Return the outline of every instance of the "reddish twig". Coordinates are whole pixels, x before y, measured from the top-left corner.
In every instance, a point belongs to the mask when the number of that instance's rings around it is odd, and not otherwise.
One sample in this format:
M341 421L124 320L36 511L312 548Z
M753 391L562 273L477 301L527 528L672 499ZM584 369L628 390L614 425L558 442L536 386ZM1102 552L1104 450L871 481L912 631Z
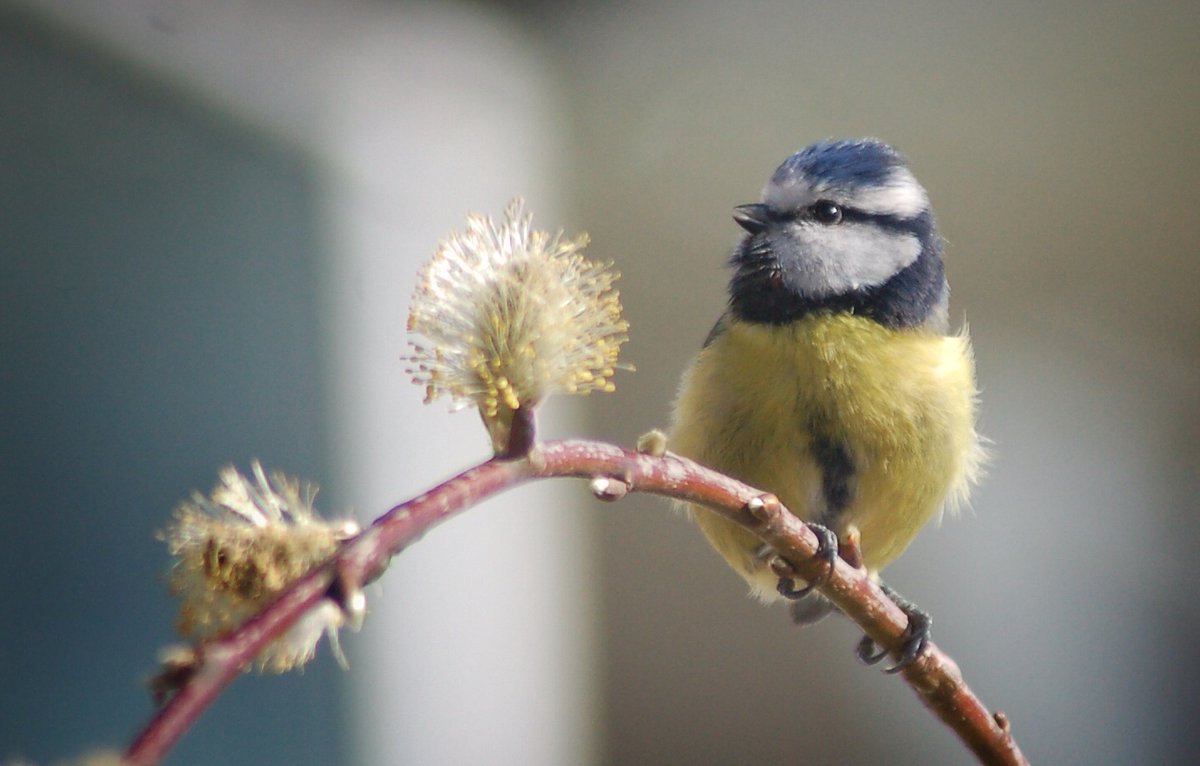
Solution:
M272 641L323 598L334 597L371 581L382 573L389 559L439 521L487 497L533 479L556 477L601 478L592 488L602 499L616 499L628 491L648 492L706 505L749 529L791 563L798 577L814 580L829 572L826 563L814 557L819 542L807 526L789 513L771 496L671 453L660 458L590 441L574 440L536 444L528 456L511 460L494 459L468 470L384 514L360 535L346 542L332 558L292 584L281 596L236 630L197 646L195 664L169 701L155 715L126 751L126 762L140 766L156 764L221 690ZM968 688L956 664L932 643L902 674L923 701L986 764L1026 764L1002 713L992 714ZM820 590L875 642L897 654L908 618L862 570L840 559Z

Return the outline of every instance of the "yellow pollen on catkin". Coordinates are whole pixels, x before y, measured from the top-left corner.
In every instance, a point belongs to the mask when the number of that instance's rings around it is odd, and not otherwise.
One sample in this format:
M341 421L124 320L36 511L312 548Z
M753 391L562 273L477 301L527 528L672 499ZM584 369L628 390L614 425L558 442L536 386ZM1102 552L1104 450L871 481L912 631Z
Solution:
M424 389L426 402L445 396L455 409L474 404L488 422L504 417L503 412L534 406L550 394L615 390L611 379L618 364L619 349L628 338L617 291L612 287L618 275L605 265L587 260L581 253L588 241L585 234L572 239L532 229L531 216L525 213L520 199L510 205L501 224L482 216L468 216L466 232L455 232L440 243L432 259L421 268L407 324L410 333L423 337L426 342L410 341L409 372Z

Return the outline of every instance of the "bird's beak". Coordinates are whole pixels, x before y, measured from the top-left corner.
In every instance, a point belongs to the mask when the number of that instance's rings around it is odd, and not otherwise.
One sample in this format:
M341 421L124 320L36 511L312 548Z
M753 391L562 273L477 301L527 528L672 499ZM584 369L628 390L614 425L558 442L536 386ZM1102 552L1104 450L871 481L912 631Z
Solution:
M768 218L768 210L765 204L746 204L735 207L733 216L734 220L739 226L752 235L760 232L766 227Z

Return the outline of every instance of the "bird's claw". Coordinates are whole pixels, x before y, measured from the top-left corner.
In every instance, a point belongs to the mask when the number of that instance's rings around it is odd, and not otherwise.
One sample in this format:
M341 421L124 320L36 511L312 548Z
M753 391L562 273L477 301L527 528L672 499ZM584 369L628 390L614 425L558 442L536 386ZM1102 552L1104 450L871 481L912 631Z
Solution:
M780 576L777 583L777 592L786 599L795 601L803 598L812 592L820 585L825 583L832 575L838 556L838 538L829 528L816 524L808 524L809 528L818 539L818 546L814 556L824 562L827 566L825 573L819 577L809 582L805 587L797 588L793 577Z
M898 673L913 663L924 651L930 642L932 621L932 617L885 584L882 589L908 617L908 623L901 637L901 646L896 663L884 671L890 674ZM879 649L874 641L868 636L864 636L856 648L856 655L866 665L875 665L889 654L888 649Z

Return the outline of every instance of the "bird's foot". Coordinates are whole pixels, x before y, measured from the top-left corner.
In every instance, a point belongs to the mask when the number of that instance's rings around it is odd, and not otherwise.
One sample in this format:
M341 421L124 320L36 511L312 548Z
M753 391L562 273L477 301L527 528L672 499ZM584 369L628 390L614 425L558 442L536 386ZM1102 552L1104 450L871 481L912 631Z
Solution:
M801 599L813 592L818 586L826 582L832 576L838 555L838 538L829 528L816 524L808 524L809 528L818 538L818 548L813 557L820 559L827 565L825 573L801 588L796 587L792 565L784 559L776 555L771 560L772 570L778 575L777 592L785 598L794 601Z
M898 673L917 659L930 642L932 619L930 615L902 596L889 586L882 585L883 592L908 616L908 623L901 638L902 642L896 663L884 672L890 673ZM889 654L888 649L879 649L874 641L868 636L864 636L856 648L856 654L861 661L868 665L877 664Z

